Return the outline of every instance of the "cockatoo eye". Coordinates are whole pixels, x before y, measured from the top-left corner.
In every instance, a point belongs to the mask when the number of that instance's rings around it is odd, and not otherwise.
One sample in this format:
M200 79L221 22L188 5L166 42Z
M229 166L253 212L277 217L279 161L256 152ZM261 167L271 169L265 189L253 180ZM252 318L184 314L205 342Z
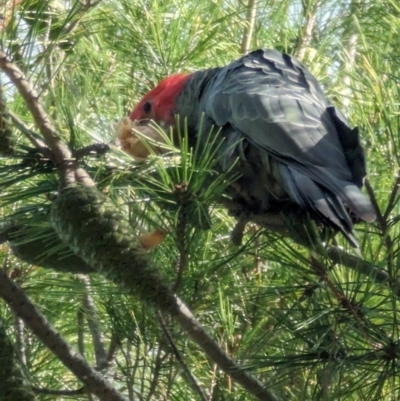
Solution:
M151 112L152 106L151 102L148 101L144 103L143 107L143 111L147 114Z

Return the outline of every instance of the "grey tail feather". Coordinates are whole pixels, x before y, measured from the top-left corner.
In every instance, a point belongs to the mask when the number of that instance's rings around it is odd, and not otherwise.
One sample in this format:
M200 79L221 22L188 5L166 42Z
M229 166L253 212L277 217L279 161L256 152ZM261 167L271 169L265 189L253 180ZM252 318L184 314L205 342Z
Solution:
M323 220L333 227L340 230L352 246L358 250L359 246L354 234L352 222L340 199L332 192L322 187L304 174L289 166L285 165L281 165L281 172L286 191L297 204L304 209L309 211Z
M344 204L358 217L362 220L366 222L371 223L376 220L376 214L374 208L369 200L361 191L356 185L349 183L344 182L342 187L342 191L339 196Z

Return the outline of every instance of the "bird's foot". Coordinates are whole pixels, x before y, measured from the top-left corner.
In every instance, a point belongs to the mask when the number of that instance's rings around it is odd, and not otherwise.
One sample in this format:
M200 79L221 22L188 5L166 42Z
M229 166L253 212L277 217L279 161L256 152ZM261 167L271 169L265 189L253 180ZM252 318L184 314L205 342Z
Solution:
M231 233L231 239L232 243L236 246L240 246L242 243L244 233L246 226L249 221L247 218L242 218L237 221L237 222L234 228Z

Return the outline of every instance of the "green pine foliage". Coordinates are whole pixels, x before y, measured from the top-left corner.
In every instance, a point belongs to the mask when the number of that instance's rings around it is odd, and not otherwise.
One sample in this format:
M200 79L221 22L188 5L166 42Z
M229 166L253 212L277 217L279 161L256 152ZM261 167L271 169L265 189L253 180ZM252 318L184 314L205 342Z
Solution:
M244 1L236 0L132 0L86 1L26 0L8 10L7 26L1 30L1 46L33 83L59 135L74 151L97 142L108 143L110 152L83 156L80 163L96 182L99 203L120 218L131 240L143 230L161 229L168 232L164 243L147 253L164 284L177 293L219 345L243 369L265 384L279 400L400 400L399 266L400 226L399 188L400 102L400 7L397 1L271 0ZM232 177L218 175L213 167L215 143L210 143L201 158L194 157L199 150L189 148L183 131L181 145L163 157L151 157L144 164L136 163L116 145L114 125L131 110L140 97L166 75L226 64L240 55L243 35L249 24L247 10L256 4L257 10L250 48L270 47L300 56L321 82L328 96L346 113L354 126L358 125L368 161L370 194L380 211L376 224L356 226L362 257L356 255L340 235L328 241L354 257L349 264L343 255L333 258L330 248L321 243L313 251L287 238L250 223L240 246L233 246L230 236L236 222L217 201ZM41 138L24 100L2 72L2 97L0 139L0 266L14 279L63 336L129 400L202 400L191 381L195 380L210 401L240 401L255 399L218 367L164 311L162 319L152 306L142 302L150 292L145 286L140 298L130 295L114 282L93 271L109 262L96 253L96 244L88 233L68 224L85 208L73 200L55 216L54 203L58 188L57 170L53 163L34 150L25 133ZM25 373L21 391L33 390L40 401L69 399L94 400L82 390L80 381L26 328L18 332L9 307L1 302L0 313L8 338L0 332L0 340L7 340L6 359L0 359L0 372L11 356L11 344ZM107 360L100 359L93 322L101 334ZM361 270L363 261L383 271L380 280L373 270ZM106 225L111 239L119 241L110 224L96 216L100 224ZM83 304L87 296L92 300L95 319ZM80 274L89 273L90 286ZM137 254L131 251L133 269Z

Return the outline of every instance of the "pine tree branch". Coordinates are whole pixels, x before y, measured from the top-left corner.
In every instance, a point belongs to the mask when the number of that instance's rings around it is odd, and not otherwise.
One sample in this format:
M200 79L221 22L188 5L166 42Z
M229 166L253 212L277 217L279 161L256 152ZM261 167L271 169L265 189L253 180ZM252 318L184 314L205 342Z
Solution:
M260 400L276 400L276 397L260 382L246 372L241 371L240 367L230 358L208 334L181 300L176 297L174 307L168 311L180 324L184 328L188 334L218 366L222 369L246 389L250 393L254 395ZM56 159L62 164L70 160L73 155L57 136L51 123L38 101L37 96L32 92L33 88L24 78L22 74L7 58L4 53L0 52L0 65L9 76L16 86L25 100L47 144L56 155ZM279 215L275 216L269 216L264 220L264 224L270 228L274 227L277 232L280 228L284 232L289 232L284 222L279 224ZM70 167L74 173L78 169L76 163ZM61 179L65 171L62 171L60 175ZM135 289L131 288L132 292L135 293ZM121 285L121 281L116 284ZM154 304L158 301L154 299ZM160 305L160 307L165 307L165 305ZM94 183L90 180L91 185ZM130 283L127 278L126 282Z
M151 260L132 231L131 224L119 210L114 203L98 190L81 185L66 188L52 205L51 221L53 226L60 237L75 253L114 283L142 301L167 313L180 324L187 334L207 355L211 359L234 380L261 401L274 401L277 399L264 384L243 370L221 349L216 341L207 333L188 308L171 290L168 283L160 274L160 269ZM117 228L115 222L119 222Z
M207 401L207 397L196 378L189 369L184 360L182 356L174 342L170 333L166 325L165 321L161 312L157 310L157 315L159 322L160 326L169 346L171 349L182 370L183 371L188 383L199 397L199 399L203 401Z
M17 88L20 94L23 98L37 125L46 142L54 154L57 162L62 162L66 159L71 159L72 156L70 151L58 136L55 129L43 107L39 99L39 95L20 69L8 58L7 54L0 50L0 67L6 74L11 81Z
M88 365L81 355L75 352L71 347L29 299L21 288L19 287L9 278L4 270L0 269L0 297L4 299L12 310L23 319L25 323L35 334L57 357L85 386L87 391L96 395L103 401L127 401L127 399L108 383L101 375Z
M265 385L248 373L242 370L219 346L208 334L200 324L185 304L176 296L176 304L178 308L173 317L181 326L192 339L207 355L211 360L218 364L218 366L234 380L241 385L251 394L261 401L277 401L277 398L267 389Z
M374 280L375 282L383 284L390 284L391 280L390 276L388 272L378 267L373 264L358 257L350 254L343 250L335 246L328 246L326 250L327 254L331 261L335 263L340 264Z
M55 128L51 122L40 101L38 93L16 64L15 64L8 58L7 54L0 50L0 67L16 87L24 100L35 122L47 145L53 153L54 161L58 168L61 181L63 185L73 183L77 180L88 186L94 186L94 182L84 170L78 166L73 157L72 153L69 149L58 136Z

